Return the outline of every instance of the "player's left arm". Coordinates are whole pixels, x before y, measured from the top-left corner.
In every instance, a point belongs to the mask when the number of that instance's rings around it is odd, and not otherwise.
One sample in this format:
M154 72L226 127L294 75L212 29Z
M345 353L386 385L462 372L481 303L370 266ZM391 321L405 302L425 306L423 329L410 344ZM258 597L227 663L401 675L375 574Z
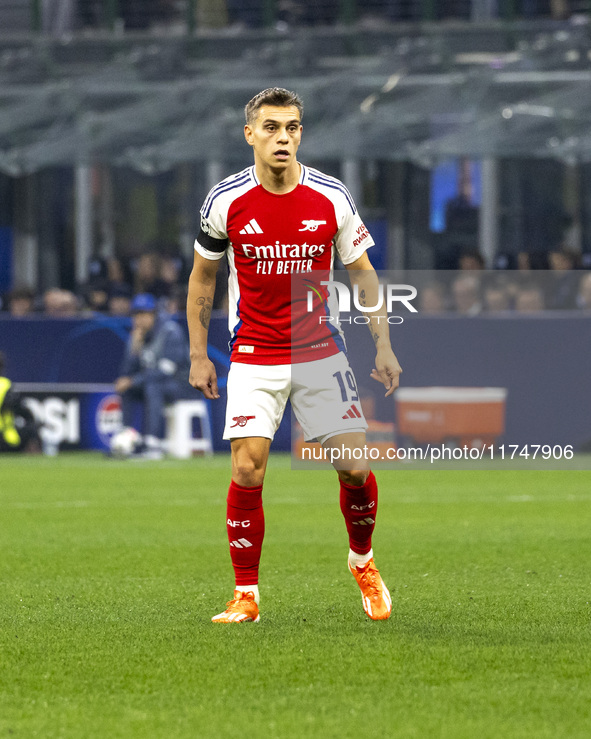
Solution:
M399 376L402 370L391 346L387 311L385 303L375 311L365 313L369 318L369 328L376 347L375 367L370 374L373 379L383 383L386 389L385 397L392 394L399 384ZM380 287L378 278L366 252L354 261L346 265L353 288L357 285L360 305L374 306L378 304Z

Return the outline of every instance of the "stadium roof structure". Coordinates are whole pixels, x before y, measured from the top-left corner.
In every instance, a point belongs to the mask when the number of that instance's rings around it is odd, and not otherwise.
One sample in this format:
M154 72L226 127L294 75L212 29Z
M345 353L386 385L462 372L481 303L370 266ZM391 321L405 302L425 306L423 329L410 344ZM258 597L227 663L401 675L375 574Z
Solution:
M303 151L309 160L359 158L413 161L425 166L453 156L488 157L546 157L572 162L591 162L591 35L585 18L568 22L426 25L368 28L299 29L291 32L203 32L195 38L143 36L101 36L52 39L36 36L0 37L0 170L15 177L51 166L104 162L153 174L190 161L244 159L242 107L251 96L265 86L279 85L298 90L306 103Z

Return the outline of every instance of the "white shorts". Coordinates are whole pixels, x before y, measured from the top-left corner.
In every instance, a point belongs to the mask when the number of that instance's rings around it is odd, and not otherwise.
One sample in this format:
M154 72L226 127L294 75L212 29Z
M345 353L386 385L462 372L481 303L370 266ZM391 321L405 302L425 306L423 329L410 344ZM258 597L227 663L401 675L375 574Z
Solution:
M323 441L338 434L365 431L367 426L361 407L355 379L345 354L341 352L328 358L298 364L260 365L232 363L228 374L226 420L223 438L263 437L273 439L282 419L288 398L291 402L295 415L303 430L305 441Z

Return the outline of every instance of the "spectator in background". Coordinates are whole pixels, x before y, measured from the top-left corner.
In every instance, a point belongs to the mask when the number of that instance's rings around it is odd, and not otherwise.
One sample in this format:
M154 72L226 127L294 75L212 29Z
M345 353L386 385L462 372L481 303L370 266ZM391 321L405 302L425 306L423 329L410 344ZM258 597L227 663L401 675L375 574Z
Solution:
M508 311L511 307L511 303L509 293L503 284L499 283L492 283L485 288L484 295L484 310L488 313L496 313Z
M153 295L157 298L165 296L166 286L160 276L161 258L156 252L148 252L135 259L133 270L134 271L133 282L134 293L137 294L147 293Z
M109 311L109 301L113 286L119 288L120 284L129 283L120 260L113 258L94 257L88 264L88 281L81 291L84 301L88 308L99 313L105 313ZM131 288L129 288L129 296L131 296Z
M418 290L419 304L419 313L426 314L432 315L439 314L446 312L446 304L447 306L445 286L439 282L433 282Z
M79 315L79 306L77 297L70 291L57 288L49 288L43 295L43 302L44 314L48 317L74 317Z
M471 270L483 270L485 267L485 260L477 249L470 249L472 250L467 250L460 254L458 264L459 269L468 271Z
M551 251L548 256L549 265L551 270L556 271L566 271L579 269L580 263L580 254L574 250L567 247L562 247Z
M472 164L469 159L461 158L458 164L458 181L457 194L446 202L445 207L446 233L467 238L476 238L478 231L479 208L474 204L474 197L472 175Z
M503 280L503 286L508 298L510 308L515 308L516 299L522 285L525 284L529 284L531 277L516 272L513 277Z
M175 285L171 290L170 294L164 301L164 308L166 312L172 315L180 315L184 316L186 312L187 292L187 288L183 285Z
M35 311L35 294L33 290L26 286L19 286L10 291L7 296L6 302L8 311L12 317L21 317L33 315Z
M516 296L515 303L515 310L520 313L536 313L545 309L544 295L542 289L537 285L530 283L521 286Z
M162 458L164 451L164 414L165 406L186 394L190 389L188 384L189 366L189 349L188 342L179 324L168 316L157 316L155 297L149 294L139 294L133 300L131 306L133 325L120 374L115 383L115 391L121 395L124 426L134 427L136 405L141 404L143 411L144 456L155 459Z
M107 261L101 257L94 257L89 260L87 268L88 274L88 280L87 284L101 283L108 279L108 272Z
M517 264L517 259L515 255L501 252L496 254L493 260L493 268L496 270L512 270L516 268Z
M107 260L107 279L110 285L116 283L118 284L123 283L130 283L131 281L129 273L124 267L121 261L117 257L112 257Z
M113 316L124 317L129 316L131 312L131 306L132 292L130 286L123 282L121 283L113 283L110 288L109 293L107 309L109 315Z
M553 274L550 283L550 293L548 303L548 307L552 309L573 309L576 305L576 298L579 281L579 275L576 271L580 265L580 255L575 251L566 247L562 247L550 252L548 256L550 268Z
M548 258L545 253L537 252L532 253L526 251L522 251L517 254L517 268L519 271L542 270L548 269Z
M527 252L522 251L518 253L517 258L517 269L521 271L528 271L532 269L531 262L531 255Z
M163 296L170 297L176 286L182 283L184 285L186 281L183 271L184 266L183 259L179 256L165 256L161 258L159 274L159 278L161 282L160 289Z
M108 307L108 300L109 296L108 291L108 284L106 280L98 282L90 283L84 291L84 300L85 304L89 309L98 313L103 313L107 311Z
M452 291L453 305L455 309L459 314L467 316L474 316L479 314L482 310L482 306L480 298L480 283L477 277L467 274L456 278L452 284Z
M105 312L108 298L107 289L107 265L106 260L100 257L94 257L88 261L88 281L80 288L79 293L86 307L92 311L101 312Z
M586 310L591 310L591 272L584 274L580 281L576 299L576 307Z

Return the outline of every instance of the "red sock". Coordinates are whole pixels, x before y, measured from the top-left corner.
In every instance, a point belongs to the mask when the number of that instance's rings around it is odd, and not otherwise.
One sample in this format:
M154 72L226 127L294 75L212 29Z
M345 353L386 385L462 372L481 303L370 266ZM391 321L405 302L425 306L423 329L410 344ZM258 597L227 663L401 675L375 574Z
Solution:
M252 487L242 487L231 480L227 500L227 529L232 563L234 568L236 585L254 585L258 583L258 573L262 544L264 536L264 515L262 501L262 486Z
M349 545L351 550L359 554L367 554L372 548L372 536L375 526L378 498L378 492L376 480L374 475L371 471L364 485L353 486L340 481L340 504L349 536Z

